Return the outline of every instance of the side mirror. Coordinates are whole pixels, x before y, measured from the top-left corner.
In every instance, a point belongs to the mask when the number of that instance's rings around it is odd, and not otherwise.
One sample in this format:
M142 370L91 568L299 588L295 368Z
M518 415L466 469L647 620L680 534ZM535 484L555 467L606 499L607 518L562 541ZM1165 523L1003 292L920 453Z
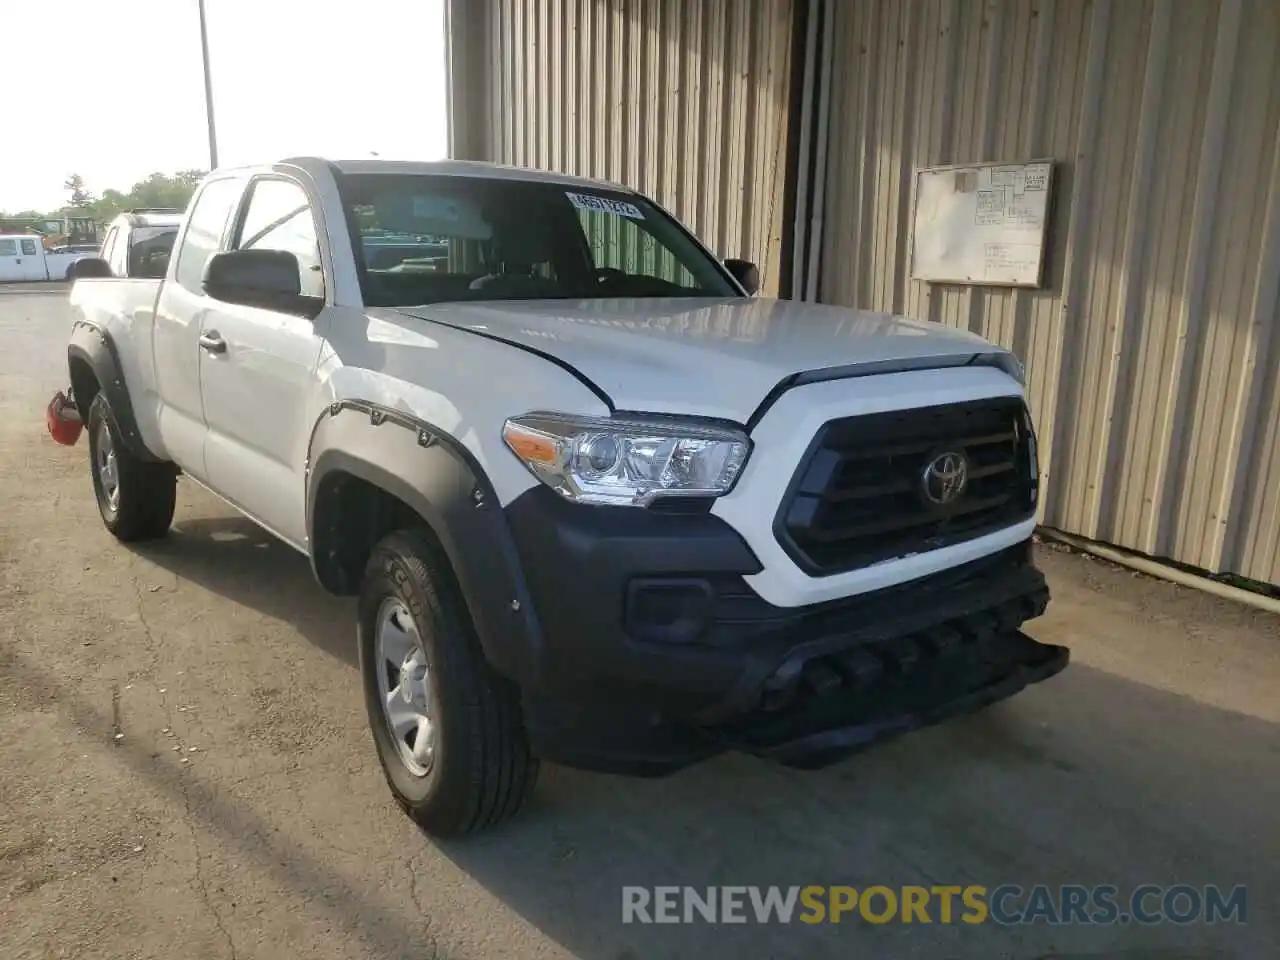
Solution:
M313 319L323 306L323 301L300 295L300 264L295 255L286 251L249 249L219 253L210 258L204 269L202 288L207 295L220 301L304 316Z
M750 295L754 295L758 292L760 285L760 276L758 267L752 262L740 259L730 258L723 261L725 266L731 274L746 291Z
M67 270L67 277L71 280L86 279L109 278L113 276L111 269L107 261L99 257L85 257L71 263Z

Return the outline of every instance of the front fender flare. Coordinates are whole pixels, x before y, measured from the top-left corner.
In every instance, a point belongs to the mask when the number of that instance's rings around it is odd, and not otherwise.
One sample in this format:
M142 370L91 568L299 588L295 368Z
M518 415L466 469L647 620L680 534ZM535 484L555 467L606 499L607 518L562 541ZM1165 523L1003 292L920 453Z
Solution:
M543 649L542 632L503 508L485 472L469 451L448 434L410 415L365 401L349 400L333 403L314 425L308 458L307 523L313 567L319 577L316 505L324 480L338 470L385 490L411 508L434 533L451 565L488 662L499 672L524 684L537 682Z
M147 448L138 425L124 376L116 343L109 332L93 324L78 320L73 327L68 347L68 361L76 404L83 423L87 423L90 398L83 395L76 382L75 365L77 361L87 364L97 381L98 387L106 396L119 434L129 451L139 459L149 462L161 462L163 458L158 457Z

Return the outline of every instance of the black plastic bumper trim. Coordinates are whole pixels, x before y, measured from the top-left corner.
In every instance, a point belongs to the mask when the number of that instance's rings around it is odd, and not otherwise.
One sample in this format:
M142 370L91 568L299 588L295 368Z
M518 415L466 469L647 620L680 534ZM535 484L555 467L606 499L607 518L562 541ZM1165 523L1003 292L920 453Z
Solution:
M633 508L588 506L568 501L546 487L526 491L504 509L543 634L537 671L512 677L520 683L531 742L544 758L593 770L650 775L667 773L734 745L802 765L806 754L841 752L966 709L976 687L991 685L988 695L997 699L1038 677L1030 662L997 663L1002 641L1045 610L1049 590L1032 561L1030 540L959 566L868 594L797 608L776 608L750 589L746 578L761 565L737 533L716 515L666 515ZM850 703L860 714L786 728L784 736L755 736L811 694L810 686L847 686L863 654L880 657L889 677L920 671L902 685L857 680ZM939 657L962 650L980 665L953 682L945 669L933 669ZM637 629L637 621L658 625L652 630ZM647 589L659 600L645 606Z
M964 714L971 713L1014 695L1030 685L1048 679L1065 669L1069 661L1069 651L1065 647L1038 643L1020 632L999 639L1019 646L1019 655L1002 664L987 681L947 698L935 700L914 709L891 711L874 718L832 725L778 742L762 743L726 730L706 732L725 747L737 749L789 766L805 769L818 769L908 732L924 728ZM828 696L844 696L855 710L860 705L856 694L833 692Z

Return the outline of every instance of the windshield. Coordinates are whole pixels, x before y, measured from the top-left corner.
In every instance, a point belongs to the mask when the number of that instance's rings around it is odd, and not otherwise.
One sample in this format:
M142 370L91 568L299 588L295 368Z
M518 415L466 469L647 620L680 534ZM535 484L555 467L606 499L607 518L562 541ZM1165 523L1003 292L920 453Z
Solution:
M705 254L682 227L644 198L622 192L546 183L448 176L370 174L345 176L339 179L366 305L403 306L445 301L520 299L553 299L741 296L720 266Z

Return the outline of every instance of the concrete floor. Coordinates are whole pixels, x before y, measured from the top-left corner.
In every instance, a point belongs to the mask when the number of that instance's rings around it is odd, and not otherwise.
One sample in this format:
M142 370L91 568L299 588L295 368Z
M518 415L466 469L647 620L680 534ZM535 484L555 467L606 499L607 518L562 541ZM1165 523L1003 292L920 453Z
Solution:
M352 605L323 594L304 560L184 481L173 536L161 544L129 550L105 534L92 500L84 445L60 449L43 434L43 403L64 382L65 295L0 289L0 958L192 958L654 957L1257 958L1280 956L1280 825L1280 620L1072 554L1041 550L1055 600L1030 633L1074 649L1067 672L983 713L917 734L821 773L800 775L743 757L725 757L663 781L636 781L546 768L532 807L509 827L467 842L433 843L396 810L383 785L365 723L354 663ZM623 885L708 884L1117 884L1248 885L1247 926L866 925L623 926L620 905Z

